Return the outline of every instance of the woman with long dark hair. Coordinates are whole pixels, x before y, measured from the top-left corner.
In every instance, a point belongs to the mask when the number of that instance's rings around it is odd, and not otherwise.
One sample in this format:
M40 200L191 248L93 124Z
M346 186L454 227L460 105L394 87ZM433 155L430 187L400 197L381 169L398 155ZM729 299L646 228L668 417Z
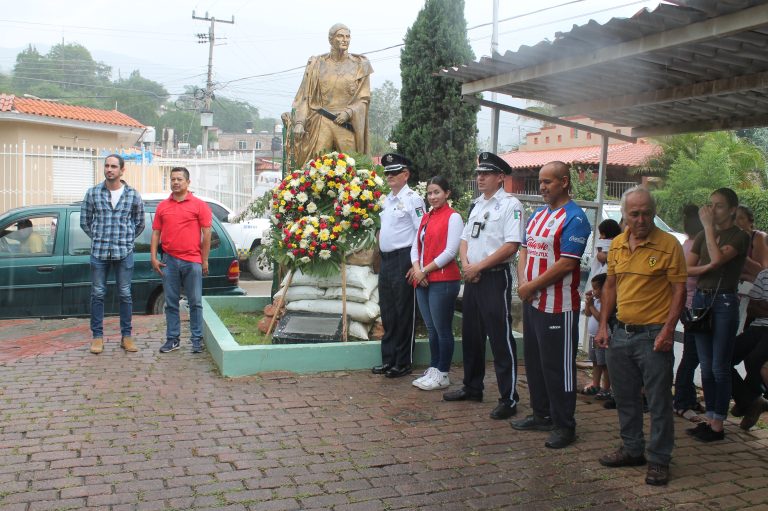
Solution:
M695 333L697 351L700 363L706 410L706 420L695 427L687 430L695 439L706 442L724 439L723 422L727 417L732 388L730 369L739 317L738 297L736 293L740 275L746 258L750 240L749 236L734 223L738 202L737 194L731 188L720 188L711 194L709 204L700 207L699 214L704 230L697 235L686 261L689 275L698 277L697 286L692 305L694 309L710 308L711 325L708 329Z
M431 357L430 366L421 377L414 381L413 385L423 390L434 390L448 387L450 383L448 376L454 349L454 338L452 326L456 299L460 288L461 275L456 260L463 227L461 216L447 204L451 194L451 186L443 176L435 176L427 182L427 199L431 207L430 212L423 216L411 249L412 268L409 274L410 281L416 288L417 302L428 332Z

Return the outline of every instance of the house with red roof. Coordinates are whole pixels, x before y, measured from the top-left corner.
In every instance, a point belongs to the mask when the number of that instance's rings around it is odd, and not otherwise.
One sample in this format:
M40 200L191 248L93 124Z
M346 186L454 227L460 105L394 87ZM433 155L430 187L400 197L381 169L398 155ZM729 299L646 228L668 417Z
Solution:
M538 171L545 164L551 161L561 161L578 169L580 179L597 179L597 172L600 160L601 146L601 137L592 133L561 125L546 125L538 131L526 134L526 143L521 145L518 150L499 154L513 168L513 175L507 180L506 189L517 193L538 194ZM657 155L661 150L659 146L648 140L640 139L634 144L611 139L609 143L606 170L606 196L618 198L624 190L634 185L642 183L647 179L638 172L650 157ZM631 127L619 127L581 116L566 119L585 125L622 134L630 133Z
M0 208L0 212L13 207L30 204L52 202L64 202L80 199L87 188L102 179L102 160L105 155L115 152L125 154L125 149L134 147L147 129L140 122L119 111L69 105L53 101L0 93ZM141 179L145 189L149 188L149 174L140 176L126 172L126 180L135 186ZM161 171L157 177L153 175L152 184L163 179Z

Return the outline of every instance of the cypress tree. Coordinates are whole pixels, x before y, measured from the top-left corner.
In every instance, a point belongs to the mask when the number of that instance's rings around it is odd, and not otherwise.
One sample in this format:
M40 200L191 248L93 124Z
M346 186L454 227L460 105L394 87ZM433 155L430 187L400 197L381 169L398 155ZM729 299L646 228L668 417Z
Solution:
M402 116L392 135L399 152L410 158L415 165L414 180L424 181L436 175L444 175L455 189L454 198L465 189L465 180L470 179L476 163L477 140L476 115L480 107L461 102L461 84L451 79L433 75L441 69L474 60L474 55L467 38L467 29L464 14L464 0L426 0L414 23L406 34L404 47L401 51L401 106Z

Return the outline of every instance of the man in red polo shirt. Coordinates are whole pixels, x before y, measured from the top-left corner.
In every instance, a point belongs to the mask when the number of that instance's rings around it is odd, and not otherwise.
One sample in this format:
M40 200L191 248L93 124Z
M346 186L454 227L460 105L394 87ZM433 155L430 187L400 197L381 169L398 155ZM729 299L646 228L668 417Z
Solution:
M167 329L166 341L160 349L161 354L180 349L180 328L179 305L182 284L189 304L192 353L202 353L202 277L208 274L208 258L210 250L212 217L210 207L203 201L195 197L188 189L190 182L188 169L182 167L176 167L171 170L170 179L172 195L158 205L154 218L150 252L153 269L162 276L165 297ZM162 261L158 259L157 254L159 243L163 252Z

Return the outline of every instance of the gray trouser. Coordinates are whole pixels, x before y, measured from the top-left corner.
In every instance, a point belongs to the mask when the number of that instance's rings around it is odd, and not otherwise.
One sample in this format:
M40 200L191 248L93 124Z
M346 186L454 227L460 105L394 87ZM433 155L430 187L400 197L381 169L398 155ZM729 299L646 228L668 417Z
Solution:
M672 405L672 391L674 356L673 351L657 352L653 350L654 341L661 328L660 326L650 326L642 331L629 333L617 326L612 335L607 353L607 362L613 394L616 402L624 450L634 457L645 453L645 443L643 431L643 406L641 390L643 386L648 403L651 421L650 439L648 443L647 456L649 462L668 465L674 445L674 417Z

